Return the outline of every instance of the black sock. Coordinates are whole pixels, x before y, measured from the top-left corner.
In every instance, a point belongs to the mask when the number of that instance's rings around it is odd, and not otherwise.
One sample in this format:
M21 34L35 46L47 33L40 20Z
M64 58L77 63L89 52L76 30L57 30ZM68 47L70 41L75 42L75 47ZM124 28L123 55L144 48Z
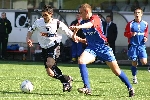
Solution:
M63 75L61 71L58 67L54 65L52 68L52 69L54 73L54 77L52 77L61 81L61 83L67 83L68 81L68 76L67 75Z

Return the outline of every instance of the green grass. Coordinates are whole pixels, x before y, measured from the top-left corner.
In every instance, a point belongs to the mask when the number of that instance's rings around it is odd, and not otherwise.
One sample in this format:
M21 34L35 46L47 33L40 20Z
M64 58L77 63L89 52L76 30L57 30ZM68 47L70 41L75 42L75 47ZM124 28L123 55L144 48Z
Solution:
M82 83L77 64L58 64L60 69L65 73L70 75L73 76L74 80L73 84L73 88L71 92L62 92L62 85L59 81L49 77L46 73L44 66L42 64L44 63L36 62L26 62L6 61L0 61L0 100L149 100L150 98L150 78L149 80L150 72L149 74L146 67L139 67L138 75L138 79L139 83L132 86L135 88L136 96L132 98L130 98L129 99L127 90L124 84L120 81L118 77L116 77L106 65L88 65L89 74L92 91L92 95L91 96L87 96L83 94L81 94L77 92L77 88L83 87L83 83ZM20 89L20 85L22 81L27 79L30 80L34 85L34 90L29 94L22 93ZM130 67L126 66L121 66L121 67L127 75L132 82L132 78L130 70Z

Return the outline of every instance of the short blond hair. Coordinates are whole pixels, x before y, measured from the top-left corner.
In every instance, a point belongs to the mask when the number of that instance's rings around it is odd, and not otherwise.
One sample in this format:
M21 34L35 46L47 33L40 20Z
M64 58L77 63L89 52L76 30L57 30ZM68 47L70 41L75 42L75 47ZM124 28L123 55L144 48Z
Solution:
M92 7L87 3L85 3L83 4L79 7L85 10L87 10L87 9L91 11L92 9Z

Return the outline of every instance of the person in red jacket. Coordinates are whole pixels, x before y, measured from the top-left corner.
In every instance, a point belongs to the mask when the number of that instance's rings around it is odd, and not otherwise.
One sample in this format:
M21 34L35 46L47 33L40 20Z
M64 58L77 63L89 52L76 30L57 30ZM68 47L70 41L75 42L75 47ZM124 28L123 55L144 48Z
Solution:
M129 59L132 60L132 65L131 70L133 77L133 83L136 84L138 83L137 78L137 71L138 59L140 59L140 63L141 61L142 65L146 65L147 63L147 56L145 43L148 39L148 23L146 21L142 20L142 18L143 12L141 8L136 8L134 12L135 19L133 20L128 23L127 24L125 29L124 36L128 38L129 45L128 54Z

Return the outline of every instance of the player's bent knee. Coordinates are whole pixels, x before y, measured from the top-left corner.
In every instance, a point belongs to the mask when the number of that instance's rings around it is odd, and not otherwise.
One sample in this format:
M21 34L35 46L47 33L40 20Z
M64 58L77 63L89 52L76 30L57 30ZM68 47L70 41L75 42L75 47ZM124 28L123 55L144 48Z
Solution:
M78 61L79 64L84 64L85 63L84 60L85 59L79 58Z
M138 65L137 61L132 61L132 66L137 66Z
M53 65L48 62L46 62L46 64L48 68L52 68Z
M144 58L140 60L142 64L142 65L146 65L147 63L147 58Z
M54 77L54 72L49 68L47 68L46 71L47 71L47 75L51 77Z
M87 64L91 63L95 61L95 57L91 58L88 58L88 59L84 57L82 59L81 56L78 60L78 64Z
M46 64L48 68L53 68L51 67L55 64L55 60L52 58L47 58L47 60Z
M141 65L146 65L147 63L147 61L145 61L141 63L143 64Z
M47 73L48 76L53 77L55 75L51 73Z

